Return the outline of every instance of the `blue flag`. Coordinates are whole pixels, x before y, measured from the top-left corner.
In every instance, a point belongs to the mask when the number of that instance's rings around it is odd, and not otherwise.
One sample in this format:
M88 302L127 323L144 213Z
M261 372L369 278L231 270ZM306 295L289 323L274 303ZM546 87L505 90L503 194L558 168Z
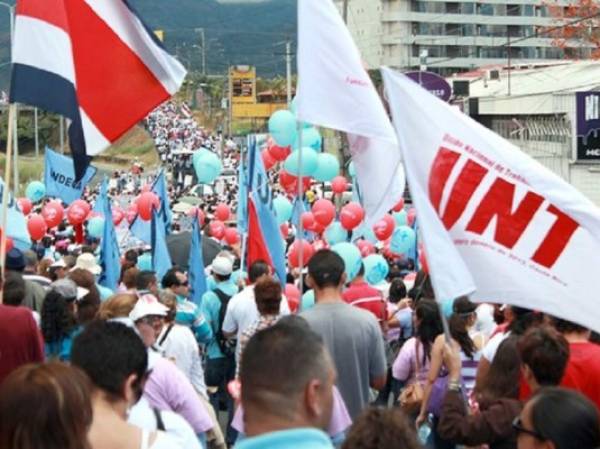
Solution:
M237 217L237 229L240 234L247 232L248 226L248 179L246 172L243 155L240 159L240 163L238 169L238 204L236 213Z
M31 241L27 226L26 219L14 198L13 194L9 191L7 211L7 236L12 238L15 246L22 251L31 249ZM3 191L6 186L1 177L0 180L0 226L2 222L2 205Z
M414 247L409 253L409 257L413 259L414 261L415 269L413 269L417 272L418 272L420 268L419 257L418 258L419 231L418 220L415 216L415 219L412 227L415 233L415 242Z
M190 300L194 302L195 304L200 305L202 295L206 292L207 287L202 250L202 238L200 225L197 217L193 220L192 235L192 239L189 258L189 270L188 274L190 289Z
M96 199L94 204L93 211L98 213L104 215L105 209L105 203L108 202L108 178L105 176L103 179L100 189L100 191Z
M292 214L291 221L298 231L302 214L311 209L306 201L300 201L297 196L294 201ZM304 228L302 238L310 241L314 240L314 234Z
M157 277L160 282L166 273L172 266L170 255L167 248L165 231L163 222L156 210L154 208L151 223L151 236L152 258L152 265Z
M76 181L73 160L46 147L45 154L45 169L44 180L47 196L59 198L68 205L80 198L85 187L91 180L96 175L97 169L89 164L81 181Z
M114 291L117 288L120 275L120 259L119 248L115 229L112 218L112 213L111 204L107 194L107 183L105 178L100 195L103 207L104 223L103 233L100 250L100 264L102 268L102 272L99 278L99 284Z

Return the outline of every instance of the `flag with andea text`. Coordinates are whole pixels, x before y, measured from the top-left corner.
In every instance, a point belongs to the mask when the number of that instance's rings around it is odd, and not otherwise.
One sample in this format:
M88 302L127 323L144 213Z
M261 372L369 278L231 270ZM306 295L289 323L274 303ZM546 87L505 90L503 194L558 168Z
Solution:
M76 182L74 170L73 160L46 147L45 152L44 175L44 180L47 196L60 198L65 204L69 205L74 201L80 198L86 186L96 174L97 169L91 165L87 167L85 174L82 180ZM103 213L102 209L98 212Z
M10 92L10 101L32 105L61 115L69 119L69 141L74 161L76 180L83 178L90 158L103 151L156 107L176 93L184 79L186 72L182 65L166 52L161 43L126 0L17 0L12 57L13 61Z
M575 188L504 139L425 90L403 75L385 68L382 72L407 173L411 194L417 210L420 228L436 295L442 301L470 294L474 300L510 304L544 312L600 331L600 308L596 297L600 284L600 210Z
M303 0L298 2L298 93L296 98L298 120L320 126L335 129L347 133L365 211L367 226L370 226L383 217L402 197L405 185L405 178L395 134L382 102L367 72L363 66L360 54L350 34L332 0Z

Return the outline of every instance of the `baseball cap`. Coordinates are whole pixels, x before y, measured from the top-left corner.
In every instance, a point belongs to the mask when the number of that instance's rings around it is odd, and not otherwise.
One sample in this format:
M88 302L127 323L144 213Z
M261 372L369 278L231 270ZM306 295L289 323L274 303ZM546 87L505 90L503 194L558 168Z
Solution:
M73 267L71 271L78 269L83 269L88 271L95 275L101 274L102 268L98 264L94 255L90 253L83 253L76 259L76 263L74 267Z
M169 309L158 301L158 300L154 295L150 294L143 294L138 300L132 311L130 312L129 317L131 320L135 322L147 316L166 316Z
M77 286L73 280L66 278L53 282L50 286L50 290L55 291L68 300L79 300L86 296L90 290Z
M227 276L231 274L233 270L233 265L232 261L228 258L223 256L218 256L213 260L212 265L212 273L222 276Z

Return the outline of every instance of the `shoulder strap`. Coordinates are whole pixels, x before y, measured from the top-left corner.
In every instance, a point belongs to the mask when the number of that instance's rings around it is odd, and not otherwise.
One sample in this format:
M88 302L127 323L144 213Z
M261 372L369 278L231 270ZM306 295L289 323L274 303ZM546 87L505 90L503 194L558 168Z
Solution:
M162 345L166 340L169 334L174 326L174 323L171 323L168 327L166 331L163 336L162 336L158 342L158 346L162 346Z
M166 431L165 425L160 411L156 408L151 409L153 410L156 420L157 426L157 430L162 431Z

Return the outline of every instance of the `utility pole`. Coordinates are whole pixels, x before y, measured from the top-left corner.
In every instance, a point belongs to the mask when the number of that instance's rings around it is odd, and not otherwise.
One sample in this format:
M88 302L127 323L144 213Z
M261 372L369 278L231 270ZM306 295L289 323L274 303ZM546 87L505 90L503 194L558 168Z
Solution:
M508 38L507 43L507 51L508 73L507 80L508 82L508 88L507 90L508 96L511 96L511 40L510 31L507 31Z
M349 4L349 0L343 0L343 19L346 24L348 21L348 14Z
M201 57L202 71L202 75L206 76L206 50L205 29L203 28L196 28L195 31L200 34L201 46Z
M292 101L292 63L291 42L287 40L286 45L286 64L287 90L286 88L287 94L287 101L289 107Z

